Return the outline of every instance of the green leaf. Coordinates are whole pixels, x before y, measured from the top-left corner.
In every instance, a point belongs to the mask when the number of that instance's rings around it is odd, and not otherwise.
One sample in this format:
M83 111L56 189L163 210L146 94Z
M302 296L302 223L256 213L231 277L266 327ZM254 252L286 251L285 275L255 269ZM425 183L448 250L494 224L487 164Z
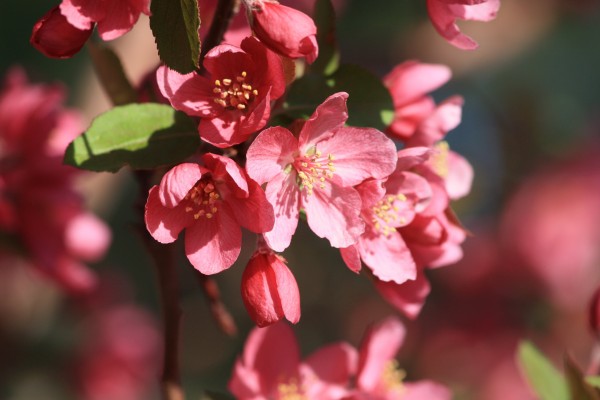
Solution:
M351 65L343 65L332 75L327 77L313 73L306 74L292 85L284 106L286 114L295 118L308 118L318 106L331 94L342 91L349 93L348 106L349 119L347 125L369 127L384 130L391 123L394 113L394 108L391 96L379 78L362 67Z
M531 342L523 341L520 345L518 351L518 361L526 376L528 383L537 394L541 400L569 400L567 385L566 380L535 346Z
M331 0L318 0L315 2L314 15L314 20L317 27L317 33L316 37L319 49L319 55L316 61L310 67L310 71L315 72L321 72L327 75L332 74L339 67L340 56L335 33L336 29L335 23L336 21L335 10L332 4Z
M64 160L65 164L88 170L115 172L127 164L135 169L150 169L158 166L176 163L185 159L195 152L200 142L195 122L183 113L173 110L170 106L152 103L132 104L116 107L96 118L87 131L77 138L68 146Z
M600 376L586 376L585 379L587 383L595 387L600 389Z
M160 58L168 67L182 74L190 73L199 67L200 45L199 34L200 20L198 4L197 0L151 0L151 10L150 25L157 45Z
M566 355L564 361L565 371L565 375L568 383L569 391L571 395L570 399L585 400L600 400L600 396L597 390L587 382L582 373L578 367L571 358L570 356Z

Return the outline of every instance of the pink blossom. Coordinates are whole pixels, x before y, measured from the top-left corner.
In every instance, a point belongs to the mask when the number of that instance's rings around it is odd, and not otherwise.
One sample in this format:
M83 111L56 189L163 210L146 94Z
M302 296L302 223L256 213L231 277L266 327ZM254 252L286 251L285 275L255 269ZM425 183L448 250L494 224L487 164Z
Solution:
M176 240L181 230L186 229L185 242L185 252L192 265L204 274L214 274L230 267L239 256L241 244L241 227L257 233L268 231L273 227L273 211L259 185L247 177L246 173L232 159L208 153L201 158L204 164L186 163L178 165L165 174L159 185L151 188L146 205L145 220L147 229L156 240L162 243L170 243Z
M186 113L200 118L198 129L202 139L218 147L227 147L243 142L253 133L264 127L270 116L271 102L281 96L285 89L285 81L281 59L254 38L247 38L242 41L241 48L230 45L219 45L209 51L204 59L204 63L208 76L199 75L195 72L182 75L163 66L157 72L157 81L162 94L169 99L173 107Z
M461 49L468 50L473 50L479 46L473 39L462 33L456 23L456 19L480 21L491 21L495 18L500 6L500 0L427 0L427 6L429 15L433 25L440 35L453 45Z
M250 259L242 277L242 298L249 314L260 328L274 323L284 318L296 324L300 318L300 298L298 286L292 273L286 265L285 259L271 251L266 245L260 238L258 248Z
M15 239L23 248L32 265L44 275L56 281L67 289L75 291L88 291L95 285L95 276L83 265L83 261L97 261L102 257L110 242L110 231L101 221L83 209L83 202L72 186L72 180L77 170L62 165L62 158L67 145L82 129L78 116L73 112L62 109L63 91L59 86L29 84L21 70L12 70L8 77L5 88L0 95L0 130L1 134L0 173L0 229Z
M353 393L343 400L442 400L451 399L451 392L443 386L429 381L421 381L410 383L403 383L405 374L399 367L394 357L401 346L405 335L405 329L399 320L395 318L389 318L372 327L365 335L360 345L358 366L356 380L356 387Z
M39 20L34 26L30 39L30 43L39 51L47 57L58 58L70 58L80 50L92 34L92 29L79 29L70 24L62 14L57 6L52 9Z
M90 30L96 23L100 37L104 40L112 40L121 36L130 31L139 18L141 13L150 15L150 0L62 0L60 7L60 11L66 18L71 25L80 30Z
M316 39L317 28L312 18L300 11L280 4L276 1L270 0L246 0L245 3L249 10L250 22L252 29L259 40L271 49L281 55L290 58L299 58L304 57L309 64L313 63L318 55L318 47Z
M355 271L360 270L360 261L356 264L357 255L350 254L356 252L377 278L382 281L400 284L416 278L416 265L411 254L398 229L411 223L417 212L424 209L432 193L428 182L422 177L407 170L425 162L429 154L429 149L422 147L417 147L402 150L397 154L398 160L396 169L390 176L383 180L370 180L360 184L357 188L361 196L362 204L361 214L366 226L365 231L358 240L357 244L341 250L342 256L350 268Z
M269 246L278 252L287 248L297 227L300 208L306 212L308 225L317 236L327 238L333 247L347 247L355 243L364 230L364 223L360 217L361 203L360 195L354 186L369 178L380 179L387 177L395 168L397 157L394 143L377 130L368 128L343 127L347 118L346 93L336 93L325 100L303 126L297 139L289 130L282 127L272 127L260 133L248 149L246 167L250 176L261 184L267 183L266 192L269 202L273 205L276 218L274 228L264 235Z
M380 280L376 278L373 279L375 287L383 299L393 306L409 318L414 319L418 316L431 289L428 281L423 273L422 269L418 268L415 280L406 281L400 285L392 281L386 282Z
M420 123L434 111L435 105L434 99L426 94L437 89L447 82L451 76L451 71L447 66L438 64L426 64L411 60L398 65L388 74L384 78L384 82L392 97L395 110L394 120L388 129L388 133L403 140L409 139L414 133Z
M329 400L341 399L347 392L346 387L356 368L357 351L345 343L333 344L320 349L302 361L297 343L292 330L288 325L280 322L265 328L254 328L245 342L243 355L236 361L232 375L228 385L230 391L240 400L283 400L291 398L299 398Z

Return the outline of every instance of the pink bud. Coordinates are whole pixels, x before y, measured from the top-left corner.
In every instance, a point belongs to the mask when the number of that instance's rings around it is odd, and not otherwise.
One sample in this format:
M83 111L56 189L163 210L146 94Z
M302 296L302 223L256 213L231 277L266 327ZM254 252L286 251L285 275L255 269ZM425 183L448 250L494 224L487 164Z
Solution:
M93 27L86 30L81 30L71 25L61 13L58 7L54 7L35 24L30 38L30 42L35 48L48 57L57 58L70 58L79 51L91 35Z
M318 55L318 46L316 40L317 29L314 22L311 17L295 9L280 4L276 2L257 0L249 1L250 5L252 19L251 24L253 30L258 39L269 48L279 54L289 58L298 58L305 57L308 63L313 63Z
M293 275L286 265L285 260L268 249L258 249L249 261L242 277L242 297L248 313L259 327L271 325L284 317L292 323L297 323L300 318L300 300L298 287Z

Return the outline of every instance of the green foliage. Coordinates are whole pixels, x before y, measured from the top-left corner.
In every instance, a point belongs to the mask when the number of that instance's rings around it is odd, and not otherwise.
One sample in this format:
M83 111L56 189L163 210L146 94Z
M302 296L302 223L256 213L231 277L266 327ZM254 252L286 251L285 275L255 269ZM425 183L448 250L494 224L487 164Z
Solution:
M197 0L152 0L151 8L150 26L154 36L160 58L168 67L182 74L190 73L199 67L200 44L199 36L200 18Z
M307 118L313 113L316 107L332 94L343 91L349 93L348 106L349 118L347 124L354 126L373 127L382 131L391 123L394 112L392 99L388 91L379 78L364 68L353 65L342 65L336 72L329 76L325 76L314 73L308 73L293 83L290 90L284 106L286 114L294 118Z
M115 172L127 164L135 169L149 169L179 162L193 154L199 146L200 142L195 122L183 113L173 110L170 106L152 103L132 104L116 107L96 118L87 131L73 141L66 150L64 163L86 170Z
M571 399L584 400L600 400L599 392L591 385L587 382L582 373L578 367L569 356L566 356L564 362L565 370L565 374L568 384Z
M314 15L314 20L317 27L317 35L316 37L319 48L319 55L316 61L310 67L310 71L315 72L321 72L328 75L334 72L339 66L340 56L335 33L336 29L335 23L336 21L335 10L330 0L317 0L315 4Z
M556 369L552 364L531 342L523 341L520 345L518 351L518 360L520 365L526 376L528 382L541 400L570 400L567 385L564 377Z

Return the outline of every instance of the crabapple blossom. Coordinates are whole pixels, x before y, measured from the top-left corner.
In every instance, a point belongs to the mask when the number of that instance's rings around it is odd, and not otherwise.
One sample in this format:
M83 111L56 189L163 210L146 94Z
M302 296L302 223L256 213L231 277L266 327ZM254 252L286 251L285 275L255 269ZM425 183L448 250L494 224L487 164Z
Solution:
M14 69L9 73L4 90L0 94L0 200L0 229L19 243L30 262L40 273L56 281L66 289L78 292L91 290L95 283L95 276L82 263L89 261L98 261L107 249L111 235L109 229L96 217L84 210L83 200L74 190L72 181L78 170L62 165L62 157L68 144L81 130L81 122L77 113L62 109L63 91L59 86L29 84L22 70Z
M70 58L80 50L92 34L92 28L84 29L79 29L69 23L65 16L61 14L58 6L53 8L38 21L35 23L30 39L30 43L39 51L47 57L58 58Z
M267 326L285 318L296 324L300 318L300 298L298 286L292 273L286 265L286 260L269 249L264 240L259 238L258 248L249 260L242 276L242 298L249 314L259 327Z
M442 37L443 37L450 43L458 48L466 50L475 50L479 45L470 37L462 33L456 23L456 19L482 21L486 22L495 19L500 6L500 0L427 0L427 6L429 15L434 27Z
M313 63L318 55L318 47L316 39L317 28L312 18L302 12L290 7L285 6L274 0L245 0L251 27L257 38L272 50L283 56L294 59L304 57L309 64Z
M386 282L392 281L399 284L416 278L416 266L409 249L397 229L411 223L417 212L424 209L432 194L430 186L426 179L407 170L424 162L429 157L429 150L423 146L401 150L398 154L398 162L396 170L388 177L383 180L368 180L356 187L361 196L362 204L361 216L365 222L365 231L358 240L357 244L341 250L343 257L350 269L356 271L360 270L360 260L356 264L357 255L348 253L358 253L362 260L379 280Z
M156 240L162 243L170 243L176 240L180 232L186 228L185 243L185 252L191 264L203 274L215 274L230 267L239 256L241 245L241 227L257 233L268 231L273 227L273 211L259 185L247 177L246 173L232 159L208 153L202 156L203 165L192 163L183 163L173 168L165 174L159 185L153 186L150 190L146 204L145 219L147 229Z
M225 44L217 46L208 52L204 60L204 66L209 76L204 76L194 72L183 75L164 66L157 70L157 81L161 92L170 102L173 107L186 113L200 118L198 129L201 138L209 143L222 148L243 142L253 133L264 127L270 116L271 101L279 98L285 91L285 80L281 58L263 46L257 39L250 37L243 40L240 47Z
M347 247L355 243L364 230L364 223L360 217L361 201L359 193L354 186L369 178L382 179L392 173L396 165L397 157L394 143L376 129L345 127L344 123L348 118L346 105L347 93L339 92L326 99L303 125L297 138L289 130L282 127L271 127L260 133L248 149L246 167L249 175L260 184L267 183L266 194L275 211L275 224L273 229L264 235L269 246L278 252L287 248L297 227L300 208L305 210L309 227L317 236L327 238L333 247Z

